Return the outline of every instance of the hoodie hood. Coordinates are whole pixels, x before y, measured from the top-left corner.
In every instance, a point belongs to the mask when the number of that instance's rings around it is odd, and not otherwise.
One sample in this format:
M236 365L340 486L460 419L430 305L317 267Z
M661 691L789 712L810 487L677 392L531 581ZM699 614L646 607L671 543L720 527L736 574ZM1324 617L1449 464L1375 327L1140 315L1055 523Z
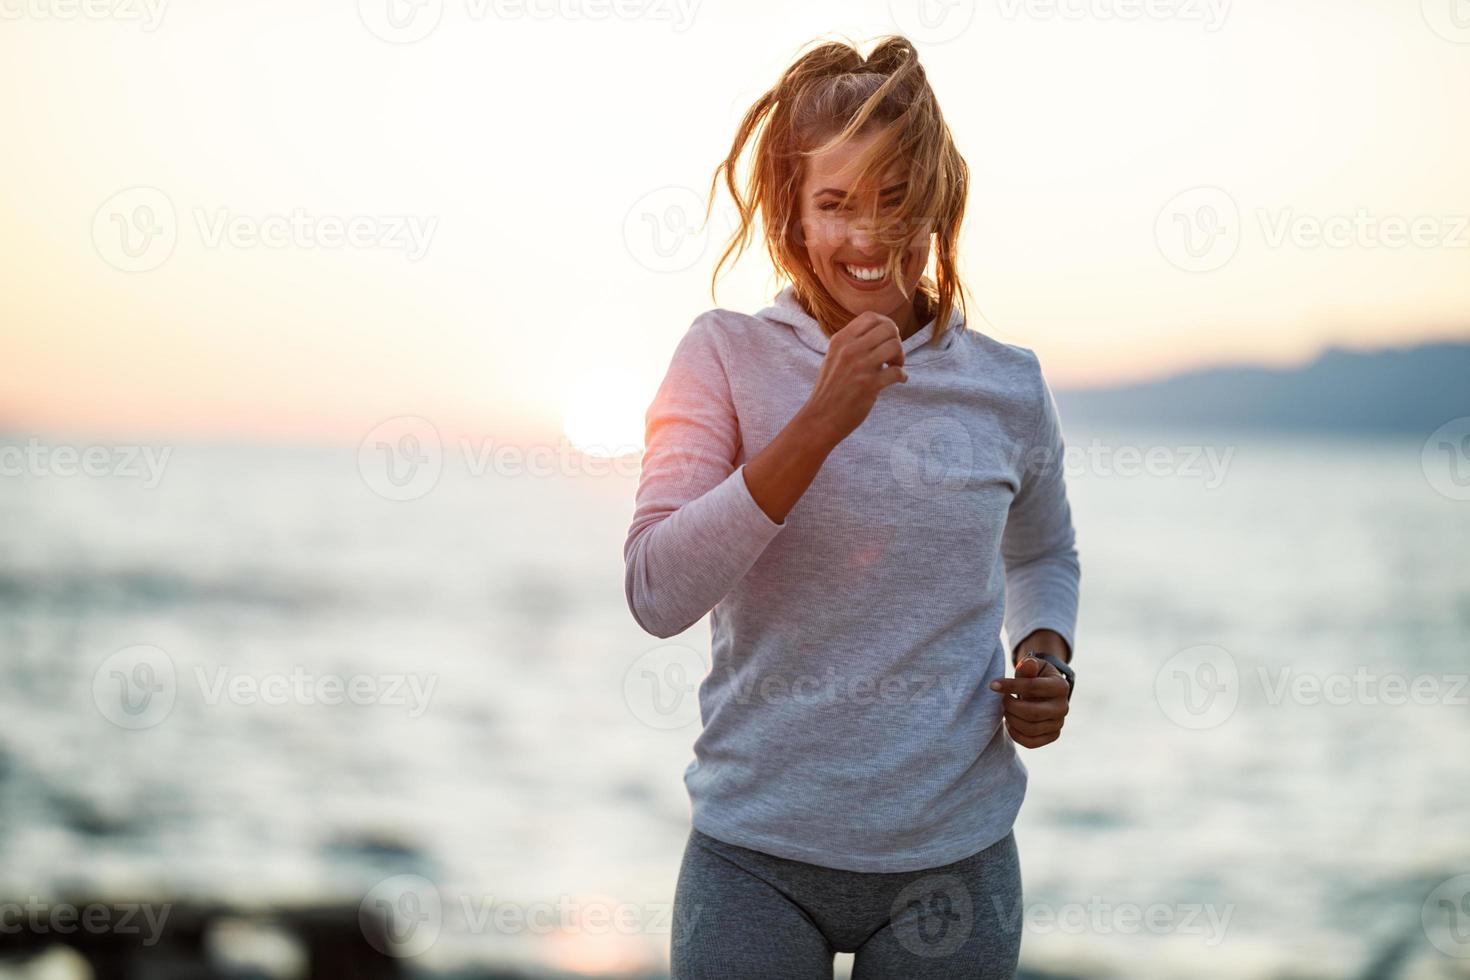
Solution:
M788 326L805 346L824 356L829 349L829 339L816 319L806 312L797 301L794 286L788 283L777 295L772 305L766 307L754 314L759 318ZM912 335L900 342L905 355L905 365L920 363L946 353L952 346L960 330L964 329L963 318L958 309L953 309L950 314L949 325L938 345L928 344L934 333L936 321L932 319Z

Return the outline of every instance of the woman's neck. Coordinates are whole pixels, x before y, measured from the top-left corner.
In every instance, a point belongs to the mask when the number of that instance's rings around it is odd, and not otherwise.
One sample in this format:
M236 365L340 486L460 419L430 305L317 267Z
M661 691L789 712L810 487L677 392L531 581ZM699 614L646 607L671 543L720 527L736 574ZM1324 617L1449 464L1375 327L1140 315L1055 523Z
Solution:
M899 329L902 340L906 340L918 332L933 319L933 315L930 311L927 297L921 292L916 292L913 301L900 308L899 314L907 314L907 318L900 320L896 315L895 322Z

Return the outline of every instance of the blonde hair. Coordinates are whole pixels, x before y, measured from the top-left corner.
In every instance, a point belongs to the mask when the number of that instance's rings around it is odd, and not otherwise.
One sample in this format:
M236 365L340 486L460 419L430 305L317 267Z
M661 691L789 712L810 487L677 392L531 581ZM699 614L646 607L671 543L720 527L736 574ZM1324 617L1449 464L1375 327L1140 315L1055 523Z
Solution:
M865 187L897 165L908 169L903 197L889 217L874 225L876 239L887 249L889 273L912 302L901 277L904 249L923 226L933 238L936 270L933 280L922 274L916 289L925 305L918 322L937 319L934 340L941 338L954 307L966 312L966 291L957 273L957 241L967 199L968 167L956 148L912 43L898 34L880 37L866 60L851 43L828 41L801 55L745 113L727 157L714 170L706 213L707 223L722 172L741 219L710 277L712 298L719 272L733 253L736 261L750 243L756 210L760 211L766 248L779 274L792 281L797 298L829 336L854 316L833 299L811 268L803 242L799 196L807 158L874 131L878 136L859 159L859 175L853 187ZM737 187L736 164L754 135L754 156L744 193Z

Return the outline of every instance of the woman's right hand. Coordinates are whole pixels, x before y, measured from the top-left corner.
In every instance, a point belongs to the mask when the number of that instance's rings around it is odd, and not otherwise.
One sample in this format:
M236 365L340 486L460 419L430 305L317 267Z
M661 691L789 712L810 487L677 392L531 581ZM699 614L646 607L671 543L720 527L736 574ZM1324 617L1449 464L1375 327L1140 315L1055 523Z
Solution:
M834 447L854 431L869 414L880 391L892 383L907 381L899 329L890 317L871 311L861 313L832 335L814 387L802 411Z

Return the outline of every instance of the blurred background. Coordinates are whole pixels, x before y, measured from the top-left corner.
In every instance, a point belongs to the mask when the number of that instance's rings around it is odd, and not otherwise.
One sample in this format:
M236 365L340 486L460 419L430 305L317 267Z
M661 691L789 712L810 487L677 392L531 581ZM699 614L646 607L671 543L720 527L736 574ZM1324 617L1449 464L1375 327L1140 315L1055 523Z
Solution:
M0 977L662 977L689 807L681 778L699 725L691 675L708 655L708 621L669 641L642 634L624 603L622 562L647 407L679 338L711 306L754 312L779 288L759 249L708 291L734 212L725 196L702 225L708 182L745 109L812 38L906 33L919 50L974 181L961 252L975 330L1036 351L1060 404L1083 574L1076 699L1062 741L1024 756L1032 782L1017 828L1026 890L1022 965L1026 977L1470 978L1470 180L1470 6L1462 0L910 0L789 5L766 0L0 0L0 128L0 667Z

